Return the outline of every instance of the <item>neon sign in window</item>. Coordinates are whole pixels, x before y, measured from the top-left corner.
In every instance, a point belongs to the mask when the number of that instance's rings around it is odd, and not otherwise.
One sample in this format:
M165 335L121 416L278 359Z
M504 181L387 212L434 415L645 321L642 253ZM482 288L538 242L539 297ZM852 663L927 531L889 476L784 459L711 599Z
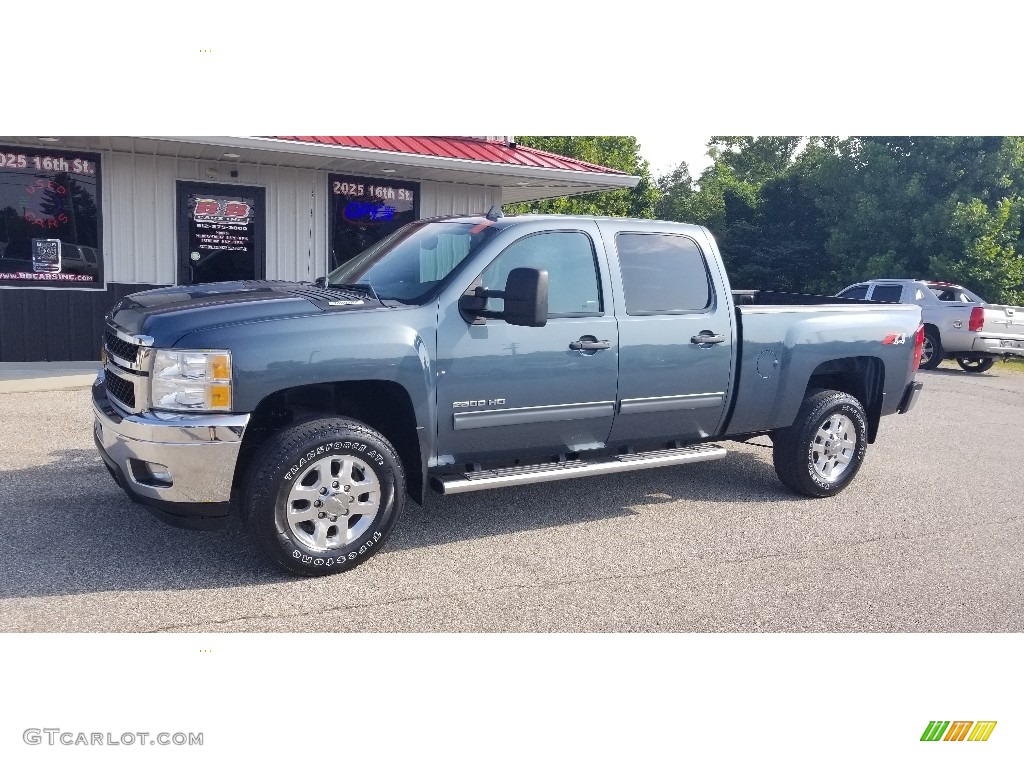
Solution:
M329 178L329 232L330 254L328 269L334 269L403 225L416 219L419 214L419 184L414 182L387 181L368 178L336 175L332 174Z

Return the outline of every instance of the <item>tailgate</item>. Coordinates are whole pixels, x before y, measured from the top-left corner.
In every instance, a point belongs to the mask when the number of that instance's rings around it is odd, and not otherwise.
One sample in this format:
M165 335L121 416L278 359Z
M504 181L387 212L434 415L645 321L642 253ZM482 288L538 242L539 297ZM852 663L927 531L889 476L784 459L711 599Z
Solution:
M1005 305L990 305L985 306L984 323L981 333L986 336L1006 339L1024 344L1024 308Z

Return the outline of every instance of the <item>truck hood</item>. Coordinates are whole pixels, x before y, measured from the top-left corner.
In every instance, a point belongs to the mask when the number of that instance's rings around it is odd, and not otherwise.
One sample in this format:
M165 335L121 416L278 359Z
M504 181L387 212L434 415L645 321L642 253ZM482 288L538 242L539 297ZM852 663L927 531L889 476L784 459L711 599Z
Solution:
M360 293L321 288L311 284L279 281L235 281L158 289L132 294L118 301L109 312L108 319L126 333L152 336L159 345L172 344L187 333L212 326L250 322L322 312L340 312L382 308L382 303Z

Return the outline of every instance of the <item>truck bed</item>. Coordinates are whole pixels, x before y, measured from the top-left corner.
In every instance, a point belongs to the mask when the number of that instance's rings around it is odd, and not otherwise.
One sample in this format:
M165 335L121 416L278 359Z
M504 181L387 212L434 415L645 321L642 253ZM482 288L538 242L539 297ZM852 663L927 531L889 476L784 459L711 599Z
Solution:
M752 302L735 307L738 347L725 434L736 435L791 425L813 377L845 375L851 370L878 379L881 414L894 413L908 377L906 349L912 347L921 316L918 306L770 292L740 292L756 294Z
M732 290L731 292L736 306L762 306L766 305L785 306L793 305L852 304L875 304L880 303L868 300L841 298L829 296L754 289L752 290Z

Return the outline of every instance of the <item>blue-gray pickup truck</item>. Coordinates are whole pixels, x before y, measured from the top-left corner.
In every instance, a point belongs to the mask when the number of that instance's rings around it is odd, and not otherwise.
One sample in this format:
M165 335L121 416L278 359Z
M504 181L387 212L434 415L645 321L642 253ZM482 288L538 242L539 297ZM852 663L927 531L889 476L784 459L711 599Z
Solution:
M488 214L412 222L314 283L251 281L174 287L137 293L118 302L106 317L104 366L93 387L96 445L117 484L167 522L194 528L217 528L236 510L255 542L274 563L297 574L316 575L346 570L380 551L410 498L424 504L427 488L446 494L720 459L727 453L712 441L770 435L776 474L791 491L808 496L833 496L853 481L883 416L908 411L922 386L914 380L923 342L919 306L731 290L716 243L704 227L669 222L576 216L506 216Z

